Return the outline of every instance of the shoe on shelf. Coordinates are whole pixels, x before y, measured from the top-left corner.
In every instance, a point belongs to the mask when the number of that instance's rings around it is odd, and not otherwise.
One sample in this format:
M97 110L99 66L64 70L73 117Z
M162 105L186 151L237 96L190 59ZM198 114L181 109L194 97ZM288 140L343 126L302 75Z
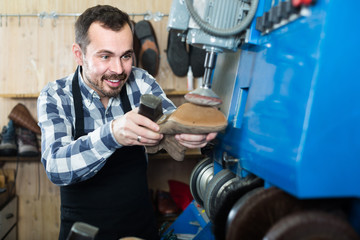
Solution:
M169 192L158 190L157 193L157 204L158 212L162 215L166 217L174 216L178 215L181 211L180 207L175 203L171 196Z
M138 60L141 64L142 68L149 72L154 78L158 73L160 62L160 53L156 35L152 25L150 22L151 21L143 20L136 23L134 31L137 38L140 42L140 50Z
M17 154L16 135L13 121L11 119L8 124L8 125L3 127L1 135L2 135L2 139L0 145L0 156L16 156Z
M18 103L11 111L9 115L9 119L13 121L16 126L18 126L26 128L38 134L42 134L40 128L37 124L37 122L31 114L27 107L24 104Z
M28 129L22 127L18 127L16 131L17 133L18 152L19 156L26 157L34 157L39 155L39 151L37 145L37 141L36 134Z

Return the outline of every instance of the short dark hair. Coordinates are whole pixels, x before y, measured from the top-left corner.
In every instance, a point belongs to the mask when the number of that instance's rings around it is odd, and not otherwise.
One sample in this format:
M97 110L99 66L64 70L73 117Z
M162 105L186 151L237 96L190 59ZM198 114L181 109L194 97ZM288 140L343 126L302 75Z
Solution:
M81 49L85 52L87 46L90 42L88 35L88 30L91 24L95 22L100 22L104 28L108 28L114 31L118 31L123 28L124 24L128 24L133 32L133 27L128 14L118 9L118 8L107 5L98 5L93 7L89 8L83 13L80 15L75 24L75 42L79 45Z

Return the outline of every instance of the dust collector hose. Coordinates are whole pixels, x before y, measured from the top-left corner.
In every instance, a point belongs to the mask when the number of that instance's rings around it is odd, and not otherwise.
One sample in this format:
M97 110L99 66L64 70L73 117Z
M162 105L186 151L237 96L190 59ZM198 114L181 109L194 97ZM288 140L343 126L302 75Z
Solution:
M217 28L213 26L212 26L203 20L201 18L197 13L194 8L192 3L191 0L185 0L186 5L189 12L191 16L194 20L200 27L202 29L210 34L222 37L227 37L236 35L246 29L251 22L255 15L259 1L260 0L252 0L250 9L244 20L234 27L226 29Z

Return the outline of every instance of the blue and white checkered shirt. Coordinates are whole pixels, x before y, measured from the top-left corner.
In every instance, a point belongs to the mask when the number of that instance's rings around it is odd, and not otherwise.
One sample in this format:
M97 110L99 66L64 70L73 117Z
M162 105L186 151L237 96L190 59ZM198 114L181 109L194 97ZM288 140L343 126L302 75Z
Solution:
M103 106L97 93L83 82L80 74L78 74L80 89L83 101L84 113L84 132L88 134L79 138L75 141L73 136L75 124L75 114L72 87L72 80L74 73L66 77L50 83L41 91L37 104L38 119L42 134L42 156L41 160L45 168L48 178L54 183L60 186L68 185L88 179L95 175L102 167L105 163L107 158L111 156L118 148L122 147L115 139L112 132L111 121L125 114L121 106L120 96L115 98L111 98L106 109ZM163 112L167 113L175 110L175 106L166 96L161 88L152 76L145 71L133 66L132 73L126 83L127 94L132 108L138 107L140 102L140 96L143 94L152 94L163 98Z

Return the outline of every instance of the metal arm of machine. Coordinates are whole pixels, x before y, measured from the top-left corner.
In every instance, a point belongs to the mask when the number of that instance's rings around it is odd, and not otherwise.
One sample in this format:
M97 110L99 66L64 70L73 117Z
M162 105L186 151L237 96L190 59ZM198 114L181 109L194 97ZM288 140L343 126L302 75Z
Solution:
M254 17L258 6L259 0L243 1L233 1L227 0L214 2L208 1L203 15L201 18L194 8L193 1L185 0L187 10L194 21L201 29L197 29L194 25L189 24L189 29L193 29L195 31L187 34L190 39L190 44L201 46L207 50L205 62L204 64L205 70L204 78L201 87L185 95L185 99L195 104L211 106L217 106L223 102L211 88L212 81L217 55L217 53L226 50L233 50L237 48L236 43L240 43L236 40L242 32L247 29ZM208 36L211 40L204 41L203 36ZM216 44L211 41L212 40L216 41ZM198 9L196 10L200 11L203 9ZM232 20L228 21L230 17Z
M217 53L213 51L207 51L206 54L204 66L205 67L205 71L203 80L202 85L201 87L196 89L185 95L186 100L195 104L202 105L214 106L218 105L222 103L222 101L211 89L211 82L216 61L217 55Z
M212 73L215 66L217 54L216 52L210 51L211 52L206 52L205 62L204 64L205 70L204 77L202 85L202 88L209 89L211 89L211 83Z

